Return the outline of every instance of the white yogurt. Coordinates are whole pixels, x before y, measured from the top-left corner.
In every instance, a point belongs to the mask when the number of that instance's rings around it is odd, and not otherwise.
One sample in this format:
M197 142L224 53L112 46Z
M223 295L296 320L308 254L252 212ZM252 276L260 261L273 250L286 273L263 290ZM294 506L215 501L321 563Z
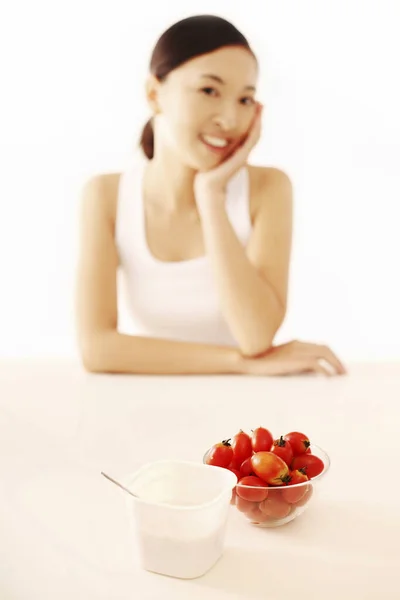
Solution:
M189 579L201 576L214 566L223 553L224 537L224 525L214 533L206 537L192 540L182 540L170 538L164 538L144 533L139 546L142 566L146 570L174 577Z
M125 478L124 484L133 492L139 495L137 499L124 494L138 547L142 566L147 570L170 576L188 579L201 576L217 562L223 551L226 523L230 507L232 489L237 481L236 476L228 470L199 463L192 463L184 461L161 461L145 466L130 478Z

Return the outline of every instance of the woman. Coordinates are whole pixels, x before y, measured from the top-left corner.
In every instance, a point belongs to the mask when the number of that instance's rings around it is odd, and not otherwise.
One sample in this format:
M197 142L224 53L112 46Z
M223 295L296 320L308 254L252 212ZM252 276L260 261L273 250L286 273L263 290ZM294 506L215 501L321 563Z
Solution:
M231 373L261 375L278 375L313 372L329 375L346 373L342 363L327 346L295 341L274 347L273 340L285 317L292 232L292 187L289 177L279 169L247 165L248 156L260 137L262 105L255 99L258 71L257 61L246 39L232 24L216 16L202 15L182 20L168 29L157 42L152 55L146 90L152 117L144 129L140 143L144 159L135 161L121 174L101 174L90 179L83 189L81 247L78 274L78 335L81 357L86 369L93 372L172 374L194 374ZM116 273L119 267L122 271L129 305L136 327L134 336L118 332Z

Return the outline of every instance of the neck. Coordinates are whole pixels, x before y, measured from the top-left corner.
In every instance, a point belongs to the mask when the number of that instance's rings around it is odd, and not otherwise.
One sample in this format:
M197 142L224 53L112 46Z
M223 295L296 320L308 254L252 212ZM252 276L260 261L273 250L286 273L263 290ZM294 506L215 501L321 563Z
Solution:
M167 152L157 152L152 160L148 161L146 169L145 182L145 193L150 203L157 205L166 212L171 213L196 209L196 202L194 192L194 180L196 171L182 163L183 162L169 151Z

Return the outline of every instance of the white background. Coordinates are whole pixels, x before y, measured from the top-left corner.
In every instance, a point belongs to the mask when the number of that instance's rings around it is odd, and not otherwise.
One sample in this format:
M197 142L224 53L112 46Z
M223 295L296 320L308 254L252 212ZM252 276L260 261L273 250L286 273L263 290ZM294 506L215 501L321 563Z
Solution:
M0 219L0 356L75 356L74 295L80 191L85 180L95 173L120 171L129 160L148 114L144 93L144 82L153 46L163 31L177 20L199 13L213 13L231 20L249 40L259 59L261 70L259 99L265 104L262 138L250 162L283 168L293 180L295 196L295 224L288 315L276 341L298 338L327 343L345 360L400 360L399 290L400 112L400 84L398 58L400 54L400 4L395 0L342 0L208 1L141 2L135 11L133 0L26 1L9 2L0 14L0 61L2 90L0 108L1 209Z

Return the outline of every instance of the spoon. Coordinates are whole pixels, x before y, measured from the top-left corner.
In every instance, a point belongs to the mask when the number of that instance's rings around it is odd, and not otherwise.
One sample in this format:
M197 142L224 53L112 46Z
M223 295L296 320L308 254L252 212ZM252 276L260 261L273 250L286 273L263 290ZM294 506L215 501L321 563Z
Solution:
M113 483L118 486L133 497L138 498L138 496L125 487L120 483L115 480L111 477L103 472L101 472L102 475Z

